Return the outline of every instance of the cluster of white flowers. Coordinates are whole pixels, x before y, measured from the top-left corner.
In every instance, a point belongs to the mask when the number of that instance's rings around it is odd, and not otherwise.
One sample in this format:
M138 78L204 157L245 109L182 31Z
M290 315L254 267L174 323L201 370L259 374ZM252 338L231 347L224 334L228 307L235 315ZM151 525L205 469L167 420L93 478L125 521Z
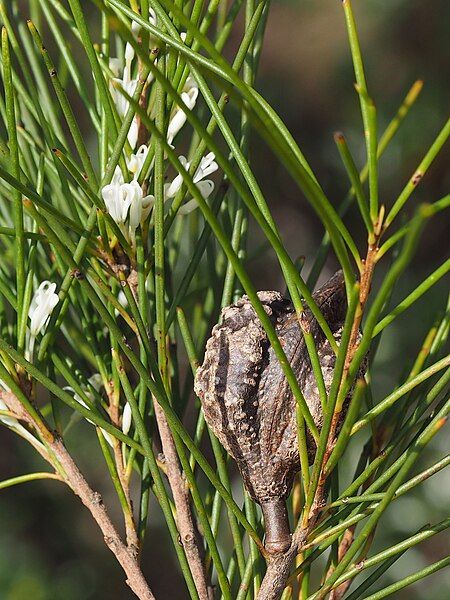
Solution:
M147 146L141 146L136 154L133 154L128 163L135 172L135 178L129 183L125 183L122 171L119 166L116 169L111 183L102 188L102 195L107 209L112 218L119 226L127 238L134 244L136 228L148 217L154 201L154 196L144 196L143 191L137 180L148 150ZM128 227L124 226L128 218Z
M108 212L121 229L127 239L134 245L136 228L146 220L155 202L154 195L144 195L138 179L150 148L143 144L135 151L138 137L138 120L135 116L128 134L128 140L134 152L127 161L127 167L132 177L131 183L126 182L120 167L116 167L112 182L102 188L102 195ZM132 65L135 55L132 45L127 43L125 50L125 63L121 78L119 74L122 66L119 59L110 59L110 68L115 76L111 81L110 89L119 117L124 118L130 104L122 92L133 97L139 80L132 78ZM214 189L214 183L204 178L218 169L214 154L210 153L202 159L200 166L196 171L193 179L203 197L207 199ZM170 116L167 132L167 141L173 147L172 142L186 122L187 118L184 108L175 105ZM199 92L195 79L189 75L180 96L190 111L195 107ZM174 198L182 185L182 177L179 173L171 183L165 185L164 198L168 200ZM186 214L198 206L195 199L191 199L179 209L179 214ZM179 156L180 161L187 170L190 166L185 157ZM139 25L133 22L132 30L135 37L138 33ZM156 25L156 14L151 10L150 22ZM185 34L180 34L184 40Z

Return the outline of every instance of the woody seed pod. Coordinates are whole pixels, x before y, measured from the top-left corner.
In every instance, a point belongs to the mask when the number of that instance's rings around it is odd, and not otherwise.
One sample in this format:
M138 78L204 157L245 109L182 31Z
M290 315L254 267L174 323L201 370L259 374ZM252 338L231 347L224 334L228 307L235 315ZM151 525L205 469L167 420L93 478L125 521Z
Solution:
M207 343L203 365L198 369L195 382L195 390L201 401L207 423L225 448L237 463L247 489L252 498L262 506L266 531L265 547L269 553L283 552L289 547L291 539L285 501L291 490L294 476L300 465L298 453L296 418L296 401L263 328L247 296L243 297L234 304L223 309L221 323L215 326ZM293 370L315 423L320 431L323 421L323 416L319 393L302 332L291 302L275 291L262 291L258 296L274 327ZM343 276L340 270L313 296L339 345L347 306ZM313 334L327 391L331 386L336 357L329 343L310 310L306 309L302 317L302 326ZM308 456L312 463L316 448L312 435L307 433Z

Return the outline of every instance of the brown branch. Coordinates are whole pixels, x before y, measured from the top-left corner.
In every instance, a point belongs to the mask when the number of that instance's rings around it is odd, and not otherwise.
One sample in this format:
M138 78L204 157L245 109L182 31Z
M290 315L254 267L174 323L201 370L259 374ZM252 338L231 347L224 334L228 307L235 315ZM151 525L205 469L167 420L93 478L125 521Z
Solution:
M62 473L65 481L87 508L101 530L106 544L121 565L127 577L127 583L130 588L140 600L155 600L153 595L143 575L139 565L133 553L123 542L111 520L104 505L100 494L92 490L65 447L62 440L58 436L53 436L49 429L48 446L55 459L55 464L51 465ZM0 396L10 411L14 413L18 419L23 420L35 430L40 430L32 417L26 411L18 399L12 393L0 391Z
M154 410L164 456L165 470L172 493L176 511L176 521L181 540L200 600L209 600L213 592L207 583L206 571L203 563L201 550L202 541L192 515L189 497L189 491L182 473L174 440L163 410L155 400ZM132 268L126 280L136 301L139 302L138 291L137 271Z
M359 305L357 308L352 326L347 352L342 380L343 383L346 378L351 362L358 347L357 339L366 303L370 293L373 274L375 266L378 249L377 243L372 243L368 247L366 258L363 262L363 266L360 279Z
M172 492L176 510L176 520L181 540L197 590L200 600L209 600L211 596L208 584L200 550L201 544L201 539L193 519L189 498L189 492L182 474L174 441L163 410L158 403L154 401L154 409L163 451L168 479Z
M317 518L317 514L309 520L307 527L299 527L292 537L291 547L285 552L269 556L267 569L257 596L257 600L279 600L285 588L295 558L302 550L306 543L307 538Z
M137 533L136 526L133 515L133 510L129 487L129 481L125 474L125 468L122 455L120 442L115 438L113 438L113 450L115 463L120 484L122 488L126 502L127 509L123 509L124 523L125 527L127 544L129 548L135 556L139 556L140 542ZM120 416L118 403L114 401L114 391L112 388L112 382L110 382L111 389L107 390L109 401L109 413L111 421L116 427L119 427Z
M339 545L338 552L338 564L344 558L348 550L353 542L356 524L345 531L344 535ZM352 579L349 579L336 588L330 592L330 596L329 600L340 600L344 595L352 583ZM330 568L327 574L326 579L328 579L332 574L335 568Z

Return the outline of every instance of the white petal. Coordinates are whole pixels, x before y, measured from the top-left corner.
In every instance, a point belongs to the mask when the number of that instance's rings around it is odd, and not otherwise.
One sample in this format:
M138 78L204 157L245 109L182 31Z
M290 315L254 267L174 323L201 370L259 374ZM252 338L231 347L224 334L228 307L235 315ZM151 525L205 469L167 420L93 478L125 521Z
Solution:
M132 181L131 183L127 183L120 186L121 193L123 201L122 208L122 216L123 218L122 223L125 222L128 212L128 208L133 207L134 211L139 211L139 202L142 197L142 190L139 185L136 181ZM131 219L131 213L130 216Z
M214 183L210 180L205 180L197 183L197 187L199 190L201 194L204 199L207 199L213 191L214 189Z
M196 103L198 97L198 93L199 93L198 87L194 86L193 86L186 92L182 92L181 96L183 100L189 109L192 110L194 107Z
M128 160L127 164L129 171L135 175L135 177L138 177L147 156L149 150L148 146L142 144L138 149Z
M208 198L214 189L214 183L210 180L205 180L197 183L197 187L201 194L204 199ZM193 198L182 205L179 209L177 214L184 215L188 214L198 207L197 199Z
M4 381L0 379L0 389L4 390L8 392L10 391L10 389ZM2 400L0 398L0 404L6 406ZM3 411L6 408L2 408Z
M98 373L94 373L91 377L89 377L88 381L97 392L99 392L103 384L102 376Z
M121 169L119 165L117 165L115 169L114 174L111 181L111 185L120 185L124 183L124 177Z
M218 165L215 161L215 156L212 152L202 158L199 166L193 178L195 183L203 179L218 169Z
M165 186L165 198L167 199L175 197L175 196L181 187L183 182L183 178L182 178L181 174L178 174L171 183Z
M136 21L132 21L131 27L133 36L136 38L137 38L141 28L141 25L137 22ZM149 9L149 12L152 12L152 9Z
M175 112L169 123L167 133L167 140L170 145L173 140L178 133L186 122L186 116L184 112L178 107Z
M149 195L142 199L142 208L141 223L147 219L154 204L155 200L154 196L153 195Z
M124 70L124 74L123 79L116 78L112 79L112 94L114 102L116 106L117 112L120 117L124 117L129 107L129 100L124 96L123 91L131 98L134 94L138 83L138 79L132 80L130 77L129 67L127 65Z
M108 212L114 221L119 224L125 221L127 212L129 205L125 206L122 191L121 191L124 184L120 185L116 184L110 184L102 188L102 195Z
M122 430L124 434L128 434L129 431L131 426L132 419L132 415L131 408L128 402L127 402L124 407L122 418Z
M130 126L130 128L127 135L128 142L129 142L132 149L134 149L137 143L139 130L139 126L138 121L136 116L135 116Z
M10 427L14 427L18 425L18 421L14 417L0 416L0 422L2 422L6 425ZM0 399L0 410L4 410L5 411L9 410L6 404ZM2 387L8 387L1 382L2 383Z
M171 144L173 140L185 123L187 119L187 117L182 107L177 107L170 121L168 126L167 139L169 144ZM181 98L188 109L192 110L195 106L199 91L197 86L193 86L188 89L188 91L182 91Z
M184 85L184 91L188 91L192 88L194 87L198 88L197 82L196 81L193 75L189 75Z
M135 55L135 52L133 46L129 43L126 44L125 53L125 60L130 63L133 59ZM139 33L141 28L141 25L135 21L132 21L131 27L132 33L134 38L137 39Z
M118 58L110 58L109 61L109 67L116 79L118 77L120 70L122 66L121 60Z
M181 206L178 211L177 214L182 215L186 215L188 214L197 208L198 208L198 204L196 199L192 197L192 199Z
M125 59L126 63L131 63L135 55L135 52L133 46L129 43L127 42L125 49Z
M165 194L165 199L173 198L181 187L183 182L183 178L181 174L178 174L171 183L164 186ZM180 155L179 160L186 171L190 168L190 164L184 156Z
M30 304L28 315L31 321L30 326L30 332L31 336L36 337L45 326L54 308L59 301L59 297L55 292L56 288L56 284L48 281L43 281L36 291Z
M113 448L114 448L114 440L112 436L107 432L104 429L100 428L100 430L108 444Z

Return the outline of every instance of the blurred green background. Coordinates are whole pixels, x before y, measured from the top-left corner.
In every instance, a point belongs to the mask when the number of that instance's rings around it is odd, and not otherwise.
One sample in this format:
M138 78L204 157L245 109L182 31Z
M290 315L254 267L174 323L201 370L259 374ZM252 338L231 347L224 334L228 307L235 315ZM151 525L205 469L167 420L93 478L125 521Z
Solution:
M349 187L332 138L333 131L343 130L360 167L364 162L364 147L359 109L340 0L277 1L272 4L258 82L259 88L284 119L306 155L331 200L338 205ZM411 84L418 79L424 79L424 90L381 162L380 199L389 205L402 188L448 115L448 27L450 11L449 0L355 0L354 4L365 58L369 91L377 103L381 131L395 113ZM131 598L119 567L106 548L96 527L77 499L57 481L31 483L0 492L0 600L98 600ZM307 270L322 236L320 223L281 166L263 144L252 143L252 162L287 246L293 257L305 255ZM447 282L441 281L410 311L397 320L380 347L375 375L375 393L377 401L394 386L414 358L437 310L445 308ZM372 552L409 535L427 522L434 523L447 516L450 493L450 475L443 472L393 505L381 521ZM156 598L184 599L185 592L171 553L170 543L156 505L152 505L143 564ZM414 264L398 283L395 300L403 297L448 256L449 222L440 216L427 225ZM105 480L93 430L88 424L80 424L68 443L92 485L104 493L106 504L113 497L111 488ZM44 468L34 454L8 431L0 427L0 479ZM385 585L448 554L449 541L444 532L403 556L382 579ZM253 231L249 265L259 289L285 289L273 256L251 253L262 241L257 231ZM438 200L448 191L450 178L444 154L440 155L409 203L411 209L417 202ZM450 596L450 574L440 572L414 587L397 594L396 598L447 600ZM448 449L448 434L444 432L434 440L417 469L438 460ZM359 230L359 222L350 213L348 223L352 232ZM328 275L337 267L332 256L326 266ZM29 2L23 2L23 14L26 19ZM234 43L242 33L236 30Z

